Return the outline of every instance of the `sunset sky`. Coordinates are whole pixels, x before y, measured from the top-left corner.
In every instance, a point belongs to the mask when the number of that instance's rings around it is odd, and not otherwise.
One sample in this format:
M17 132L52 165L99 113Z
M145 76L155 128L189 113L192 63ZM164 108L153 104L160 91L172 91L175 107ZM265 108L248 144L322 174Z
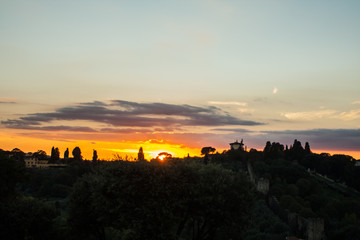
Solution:
M115 153L135 155L142 146L147 158L155 157L159 152L166 151L178 157L200 155L200 147L211 146L220 151L228 149L230 142L243 139L247 148L263 149L267 140L291 145L295 138L304 143L308 141L313 151L347 154L360 159L360 0L339 1L331 0L308 1L270 0L228 1L224 0L160 1L55 1L0 0L0 149L9 150L17 147L26 152L42 149L49 154L52 146L59 147L62 157L65 150L79 146L85 158L91 158L93 149L97 149L100 159L111 159Z

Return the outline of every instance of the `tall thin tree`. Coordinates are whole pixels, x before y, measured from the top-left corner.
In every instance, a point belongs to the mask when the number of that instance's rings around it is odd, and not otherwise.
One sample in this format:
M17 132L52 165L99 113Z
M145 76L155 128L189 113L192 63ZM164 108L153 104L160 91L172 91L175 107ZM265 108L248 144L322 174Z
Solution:
M144 155L143 149L141 146L138 153L138 161L144 161L145 160Z

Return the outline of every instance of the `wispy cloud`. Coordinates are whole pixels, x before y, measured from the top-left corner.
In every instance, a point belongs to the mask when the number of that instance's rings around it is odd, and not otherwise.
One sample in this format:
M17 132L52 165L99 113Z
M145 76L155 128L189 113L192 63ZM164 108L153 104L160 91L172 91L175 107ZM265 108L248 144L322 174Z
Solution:
M265 103L266 103L268 102L268 98L264 97L257 97L253 99L254 102Z
M215 105L227 105L242 106L244 107L248 105L248 103L244 102L228 101L209 101L208 104Z
M250 114L255 112L255 110L254 109L244 108L240 108L239 107L238 112L245 114Z
M282 113L281 115L285 117L290 120L307 120L307 121L319 119L324 118L328 118L339 119L345 121L350 121L358 119L360 119L360 109L356 109L358 110L352 110L345 112L338 113L340 112L333 110L321 110L317 111L299 112Z
M358 100L353 102L351 103L353 104L360 104L360 100Z
M24 125L20 128L22 129L31 130L36 130L55 131L61 131L80 132L96 132L96 130L92 128L88 127L83 127L81 126L77 127L60 125L50 126L39 126L27 125L29 126ZM12 128L11 126L10 128Z
M343 112L336 116L334 117L342 120L349 121L359 119L360 119L360 109L356 110L352 110L348 112Z
M68 121L81 120L94 122L100 124L110 126L107 128L102 127L101 131L110 131L111 129L119 131L127 131L127 128L138 128L142 129L151 128L160 129L165 127L169 130L179 128L183 126L214 126L237 125L254 126L263 124L258 122L240 119L231 115L216 107L202 107L187 105L181 105L161 103L141 103L118 100L113 100L109 102L91 102L60 108L52 112L42 113L33 113L17 119L10 119L1 122L6 128L23 129L50 130L85 131L87 132L96 130L86 127L54 126L47 126L55 121Z
M143 144L157 144L161 145L168 144L176 145L176 144L172 143L171 144L168 140L160 139L148 139L150 140L143 141L139 141L136 143ZM184 145L177 145L179 147L181 147Z
M0 97L0 104L15 104L18 102L13 98L8 98Z
M160 144L164 144L166 142L162 139L160 140L156 139L150 139L144 143Z
M321 111L316 111L300 112L296 112L282 113L281 115L291 120L312 120L319 119L321 118L335 116L333 115L337 112L334 110L319 110Z
M4 101L0 101L0 104L16 104L16 102L10 102Z
M241 133L252 133L253 131L247 129L239 128L216 128L211 130L215 131L226 132Z

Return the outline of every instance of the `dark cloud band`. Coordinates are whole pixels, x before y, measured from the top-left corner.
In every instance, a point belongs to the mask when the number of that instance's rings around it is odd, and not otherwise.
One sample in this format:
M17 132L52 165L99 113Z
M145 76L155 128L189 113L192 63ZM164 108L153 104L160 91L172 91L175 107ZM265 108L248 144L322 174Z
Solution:
M262 131L267 134L267 138L288 140L297 138L298 139L303 139L311 143L315 147L319 149L332 149L345 150L358 151L360 148L360 129L312 129L308 130L296 130L274 131Z
M188 105L182 105L159 103L141 103L118 100L113 100L108 103L96 101L57 109L53 112L28 114L29 115L15 119L11 119L1 122L6 128L25 129L48 130L81 131L86 131L90 132L96 130L86 127L54 126L42 126L44 123L48 124L54 121L73 121L81 120L95 122L105 124L109 126L118 128L125 127L137 127L144 128L157 127L178 128L182 126L206 126L243 125L248 126L261 125L262 123L253 121L243 120L236 117L232 116L218 108L214 107L200 107Z

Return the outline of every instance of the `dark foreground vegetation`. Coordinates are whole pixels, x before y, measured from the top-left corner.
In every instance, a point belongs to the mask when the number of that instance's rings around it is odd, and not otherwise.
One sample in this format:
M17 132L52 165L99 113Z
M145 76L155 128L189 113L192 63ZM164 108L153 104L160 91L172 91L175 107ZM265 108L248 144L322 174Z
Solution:
M252 240L273 239L284 239L289 236L307 239L309 235L307 227L313 219L323 221L323 228L316 228L318 239L360 239L360 183L360 170L355 165L355 159L345 155L312 154L307 143L303 149L300 142L296 141L289 149L278 143L267 143L263 151L257 151L253 149L248 152L241 148L220 153L214 153L215 149L208 147L203 149L204 158L190 158L178 159L169 157L163 161L154 159L150 162L142 160L138 161L72 161L66 168L54 169L25 168L21 152L0 151L0 239L191 239L195 240L238 239ZM265 188L258 189L264 183Z

